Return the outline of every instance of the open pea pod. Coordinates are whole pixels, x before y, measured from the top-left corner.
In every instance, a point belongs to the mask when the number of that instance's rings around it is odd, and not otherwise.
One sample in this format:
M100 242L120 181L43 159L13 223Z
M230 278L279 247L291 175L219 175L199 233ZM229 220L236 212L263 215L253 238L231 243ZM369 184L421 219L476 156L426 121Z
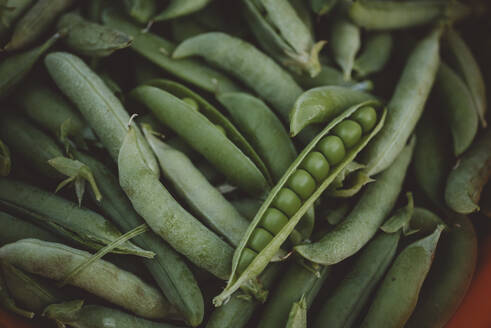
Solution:
M179 83L170 80L160 79L155 79L147 82L145 84L157 87L168 92L181 99L181 100L186 99L187 102L190 99L194 100L198 106L199 113L203 115L212 123L220 127L224 130L227 137L247 156L251 159L268 181L270 183L272 183L272 178L266 166L254 149L228 118L202 97L190 89Z
M374 106L380 108L380 103L374 100L369 100L350 107L340 115L333 119L304 149L272 190L262 205L235 251L232 266L232 272L227 285L223 292L214 298L214 305L219 306L229 298L232 293L242 286L247 286L256 276L260 274L279 250L281 246L294 229L300 219L334 180L339 173L351 162L383 126L386 114L386 109L379 111L376 124L359 136L358 140L353 144L342 139L343 135L338 128L348 122L355 122L349 119L361 109ZM343 156L336 158L329 151L324 152L325 148L333 149L337 147L322 147L333 139L339 140L341 148L345 142L348 149L344 152ZM331 165L325 157L321 157L325 152L331 161ZM334 130L340 136L333 135ZM314 162L322 165L312 165Z

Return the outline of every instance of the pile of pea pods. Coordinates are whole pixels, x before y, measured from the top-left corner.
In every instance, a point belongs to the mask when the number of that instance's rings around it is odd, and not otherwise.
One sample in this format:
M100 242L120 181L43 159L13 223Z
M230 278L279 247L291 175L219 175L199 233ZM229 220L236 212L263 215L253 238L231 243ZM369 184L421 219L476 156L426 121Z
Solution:
M476 268L479 238L490 234L491 198L491 131L487 127L486 81L491 81L491 41L486 38L491 31L491 4L484 0L167 0L0 0L0 273L0 308L31 320L33 327L132 328L204 327L209 328L359 328L442 328L452 317L466 293Z

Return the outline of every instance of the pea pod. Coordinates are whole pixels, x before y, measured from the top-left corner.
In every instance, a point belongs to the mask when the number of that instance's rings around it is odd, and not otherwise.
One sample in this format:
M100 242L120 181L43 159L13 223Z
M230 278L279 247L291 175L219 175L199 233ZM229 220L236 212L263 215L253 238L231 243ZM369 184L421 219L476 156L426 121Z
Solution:
M160 292L151 286L145 283L138 277L117 267L110 263L103 260L97 260L90 266L71 279L70 283L107 300L143 317L159 319L175 314L174 310ZM0 258L25 271L56 280L61 280L76 267L88 259L92 254L60 244L31 239L25 239L0 247Z
M40 57L60 38L60 34L56 34L36 48L12 55L4 59L0 63L0 100L11 94L25 78L31 70Z
M345 80L351 80L351 74L354 64L356 55L360 48L361 44L361 33L359 28L348 19L343 17L336 17L332 24L331 31L331 40L330 44L334 58L338 65L343 71Z
M157 5L156 0L124 0L123 3L124 8L127 14L137 22L141 24L146 24L154 17L157 12Z
M331 272L332 268L327 266L320 268L318 272L311 268L307 268L310 264L301 264L293 261L289 266L281 279L270 294L264 308L259 321L258 328L264 328L285 327L289 319L289 314L293 304L301 299L304 299L306 312L310 308L320 289Z
M482 134L472 146L463 156L449 174L445 189L445 202L450 208L459 213L466 214L479 210L479 202L482 190L491 175L491 132L488 130Z
M328 121L339 115L348 108L362 102L374 99L372 95L345 87L337 86L324 86L309 90L300 95L295 102L290 115L290 134L294 136L307 126L311 124L319 123Z
M464 17L469 13L469 9L464 5L456 1L451 2L438 0L424 1L411 0L407 1L362 0L356 0L351 6L349 10L350 17L358 26L372 30L386 30L403 29L431 23L440 18L448 18L454 20Z
M25 310L21 308L17 305L15 301L10 295L8 290L2 273L0 271L0 305L11 312L29 319L32 319L35 315L35 313Z
M318 15L324 15L329 13L336 5L339 1L340 0L310 0L310 5L312 10Z
M0 142L0 176L8 176L10 172L11 168L11 160L9 148L7 146L1 139Z
M102 20L104 24L130 35L133 39L130 49L156 65L166 72L176 77L210 93L234 91L240 91L241 89L237 84L224 74L198 61L190 59L181 60L177 60L170 57L175 48L174 44L154 34L147 32L142 32L140 27L130 22L123 16L112 10L107 10L103 12Z
M120 185L130 200L137 213L141 215L153 231L169 243L172 247L185 256L198 266L210 272L221 279L225 279L229 273L233 250L228 244L208 229L184 209L179 204L168 192L160 182L145 165L139 154L140 150L138 146L135 131L131 128L122 146L118 163Z
M15 23L24 13L27 10L33 5L33 0L12 0L8 1L3 1L4 3L0 4L5 8L0 10L0 41L3 45L4 40L8 35L13 23Z
M80 55L99 58L111 55L114 51L125 48L130 46L132 38L124 33L102 25L95 23L86 20L76 13L67 13L60 17L58 21L57 28L60 32L65 33L63 43L72 51Z
M230 182L253 194L262 194L269 189L268 183L265 177L251 159L244 154L231 140L232 134L226 135L204 115L197 111L177 97L170 93L159 88L151 86L140 86L133 90L130 96L150 109L159 120L172 129L185 141L200 153L220 171L225 175Z
M421 287L430 269L438 241L443 230L443 226L439 225L432 234L409 245L398 255L381 284L367 313L360 327L400 327L404 326L414 310L417 302Z
M292 5L288 1L268 0L252 1L254 0L243 0L243 6L245 19L259 44L265 51L285 66L300 73L306 72L311 76L315 76L321 71L318 54L326 42L324 40L314 44L313 36L308 26L302 21Z
M270 193L253 220L235 252L232 267L232 272L225 290L219 295L214 298L214 304L219 307L236 290L256 277L266 266L279 250L281 245L289 236L301 218L346 165L352 161L358 153L380 129L385 119L385 110L376 114L377 124L370 130L361 135L361 127L358 127L360 134L353 138L349 137L337 128L344 126L346 122L355 122L348 119L361 107L379 105L373 101L368 101L350 108L330 122L304 149ZM344 150L344 142L348 150ZM342 136L333 135L333 132ZM347 129L352 132L357 130ZM273 235L267 229L275 234Z
M36 225L23 220L17 218L5 212L0 211L0 220L2 223L2 228L0 231L0 246L17 241L18 240L28 238L32 238L49 241L58 242L61 240L58 236L46 230L41 228Z
M472 96L482 126L486 127L487 125L485 117L487 101L486 98L486 93L484 80L478 64L471 51L465 42L457 32L452 28L448 28L444 36L444 44L449 56L449 63L452 64L452 68L460 75L468 88Z
M424 38L419 42L409 56L401 76L397 84L393 95L388 105L388 113L387 122L382 130L372 142L367 147L362 155L362 162L366 164L370 175L376 174L387 168L394 160L403 148L406 143L422 113L426 101L434 82L439 64L439 39L443 28L440 26L435 28Z
M332 292L323 303L320 310L314 320L313 327L316 328L328 326L333 328L346 327L352 327L354 323L369 300L369 298L379 282L383 277L395 256L400 237L400 233L388 234L380 231L361 251L357 256L350 270L339 284Z
M113 160L117 161L120 148L128 129L128 125L135 126L135 131L139 145L142 150L140 154L148 167L158 176L159 172L158 165L154 156L140 131L136 126L134 122L131 122L128 114L121 103L104 83L101 78L94 73L81 59L68 53L56 52L48 55L45 59L45 64L49 73L63 93L76 105L110 154Z
M203 318L203 297L193 274L181 256L180 256L156 234L148 233L134 238L134 242L142 247L155 253L155 258L151 260L144 260L144 264L169 301L181 312L187 322L193 326L199 325ZM96 203L106 215L124 232L133 229L145 221L136 213L120 186L117 177L104 165L92 157L80 152L74 152L74 156L88 165L99 183L103 199Z
M310 244L300 245L295 247L295 251L307 259L313 262L325 265L329 265L337 263L356 253L373 237L393 207L401 190L405 175L411 159L415 142L413 141L407 146L406 146L393 164L386 170L376 177L376 181L368 185L358 202L348 216L330 232L317 242Z
M154 21L163 21L177 18L183 16L188 15L201 10L211 2L211 0L171 0L164 10L153 18Z
M241 81L257 93L263 99L272 104L273 108L277 111L281 119L286 122L289 120L289 113L295 100L302 92L301 88L297 85L293 78L270 58L256 48L251 44L240 39L220 32L209 32L186 40L175 49L172 56L176 59L192 56L201 56L211 63L224 70Z
M245 93L224 93L217 96L218 101L222 103L239 129L241 129L245 135L264 160L275 180L278 181L297 155L295 148L288 135L278 118L276 117L266 104L259 99Z
M435 256L434 262L421 291L421 296L415 309L405 326L409 328L443 328L458 308L470 285L477 262L477 242L476 233L470 220L466 216L449 213L445 213L445 218L448 228L442 235Z
M454 152L456 156L460 156L471 144L477 134L478 126L478 114L470 92L464 83L452 69L442 62L439 67L435 84L435 88L438 94L442 104L443 114L446 118L452 134Z
M353 67L356 73L357 77L362 78L374 73L376 73L382 70L389 60L392 52L393 44L393 36L388 32L376 32L370 34L366 40L363 51L355 61Z
M174 149L163 142L153 135L151 130L147 127L143 127L146 138L152 148L158 159L162 169L165 178L173 184L177 192L196 213L215 231L225 237L228 242L235 246L239 243L243 235L247 228L248 223L222 195L218 190L213 187L184 154Z
M368 80L357 82L353 80L345 80L342 72L341 72L336 68L326 65L321 65L321 71L316 77L312 78L308 76L295 74L293 76L296 81L302 88L306 89L310 89L328 85L343 86L348 87L355 90L364 91L369 91L373 89L373 83Z
M154 322L137 317L118 310L97 305L84 305L84 301L80 300L73 301L57 304L52 303L44 309L43 316L53 320L61 327L69 326L79 328L106 328L108 322L119 328L139 327L144 328L178 328L177 326L164 323Z
M307 326L307 305L304 297L302 295L302 298L297 302L293 303L292 307L288 316L288 320L286 326L284 327L289 328L306 328Z
M121 236L121 233L109 222L105 218L94 212L88 209L78 207L78 205L53 194L24 183L6 178L0 179L0 198L2 205L10 209L48 226L64 236L70 237L71 239L92 249L98 249L112 242ZM153 258L154 253L144 250L130 242L126 242L113 252L117 253L138 255L149 258Z
M23 49L31 45L44 33L48 30L50 26L59 15L70 8L75 2L74 0L41 0L36 2L16 24L11 39L4 49L8 51L15 51Z

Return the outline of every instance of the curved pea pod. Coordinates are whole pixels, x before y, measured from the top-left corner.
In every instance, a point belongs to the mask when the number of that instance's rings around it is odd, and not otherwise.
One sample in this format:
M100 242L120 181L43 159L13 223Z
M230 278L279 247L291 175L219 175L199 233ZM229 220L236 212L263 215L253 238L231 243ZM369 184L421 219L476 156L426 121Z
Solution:
M417 0L405 1L361 0L356 0L351 6L349 10L350 17L358 26L371 30L388 30L403 29L432 23L441 18L446 18L452 20L457 20L469 14L468 7L456 1L451 2L438 0L424 1L415 1Z
M314 35L314 19L311 11L309 7L309 4L302 0L289 0L290 5L293 7L296 13L301 20L304 24L309 30L312 35Z
M175 314L175 310L158 290L144 282L139 278L131 273L125 271L106 261L99 259L72 278L69 283L74 285L145 318L161 319ZM74 269L90 257L90 253L60 244L31 239L25 239L0 247L0 258L25 271L55 280L62 280Z
M232 272L225 290L219 295L214 298L214 304L219 307L235 290L248 283L263 271L272 258L276 255L284 241L288 238L302 217L347 164L351 162L381 128L385 118L385 110L381 110L378 114L378 123L367 132L341 156L336 156L337 163L333 161L334 157L330 156L332 168L327 170L325 164L322 170L314 169L311 163L329 163L326 159L318 161L305 158L324 156L316 150L319 145L323 145L328 140L338 140L334 136L330 138L328 134L335 130L337 125L346 121L360 108L367 105L373 105L377 102L367 101L347 110L329 123L304 149L269 194L259 210L235 252L232 264ZM266 238L258 241L265 241L257 255L248 247L258 239L261 235L266 237L271 234L261 227L268 228L269 217L287 217L283 225L275 225L275 236L271 235L269 242ZM315 175L318 182L316 183L311 174ZM301 193L298 197L296 193Z
M233 249L225 242L207 228L183 208L168 192L160 182L145 165L139 154L140 150L138 146L135 131L130 129L121 149L120 156L118 161L119 177L120 184L130 200L137 213L141 215L155 233L162 237L176 250L185 256L193 263L222 279L226 279L230 271Z
M420 291L432 264L438 241L445 226L439 225L432 234L411 244L404 249L396 258L381 284L367 313L360 327L402 327L410 317L416 305Z
M351 73L354 63L356 55L361 46L361 33L359 27L354 24L347 18L337 17L334 21L331 27L331 40L330 44L334 58L338 65L343 71L345 80L349 80L351 77Z
M286 270L278 283L270 293L259 321L258 328L266 328L285 327L289 319L289 314L293 304L304 298L305 308L308 311L323 284L329 275L332 268L325 266L316 271L312 268L308 268L309 263L301 264L294 260Z
M3 206L28 217L30 219L44 224L54 230L58 233L92 249L97 250L119 238L122 234L111 223L97 213L85 208L78 207L78 205L53 194L27 184L6 178L0 179L0 200ZM152 258L155 254L144 250L130 242L126 242L112 252L114 253L129 254Z
M231 140L232 135L226 132L227 136L203 114L197 111L177 97L170 93L159 88L147 85L138 87L131 92L130 96L150 109L159 120L172 129L184 140L209 161L221 172L225 175L230 182L255 195L265 193L269 188L268 182L263 174L250 158Z
M316 13L318 15L323 15L327 14L336 6L339 1L340 0L309 0L312 11Z
M311 124L327 122L337 116L350 107L366 101L376 99L372 95L359 91L353 90L347 87L337 86L322 86L307 91L300 95L295 102L290 114L290 135L295 136L306 127Z
M114 161L117 161L120 148L128 130L128 125L135 127L135 131L139 145L142 150L140 154L148 167L158 176L159 170L157 162L151 150L140 131L136 126L135 123L130 121L130 117L119 100L104 83L101 78L94 73L81 59L68 53L56 52L48 55L45 59L45 64L49 73L63 93L76 105L86 120L92 128L110 154Z
M10 172L11 168L11 160L9 148L7 146L1 139L0 142L0 176L8 176Z
M315 76L319 73L321 68L319 63L318 54L326 42L322 41L314 43L313 36L309 28L301 19L289 1L269 0L243 0L243 6L245 19L259 44L265 51L285 66L300 73L305 72L311 76Z
M435 229L439 225L446 225L445 222L438 216L436 214L425 208L419 207L415 207L411 218L410 223L411 228L417 231L414 235L417 236L426 236L431 234ZM442 238L442 244L444 237L448 231L449 227L447 225L446 229L443 233Z
M289 166L297 156L295 148L292 142L280 121L263 101L251 95L244 93L224 93L217 96L218 101L224 106L239 129L240 128L263 159L272 174L275 181L279 180Z
M361 161L366 164L369 175L374 175L388 168L403 148L406 143L422 113L424 106L434 82L439 64L439 39L443 28L440 25L432 30L429 34L418 43L409 56L401 76L397 84L393 95L388 105L388 112L387 121L382 130L368 146L363 153L361 157Z
M471 221L465 216L451 213L445 213L445 221L448 226L442 234L435 256L435 260L422 288L420 297L416 307L405 327L432 328L443 328L456 311L465 295L471 282L476 267L478 246L476 233Z
M150 232L134 237L134 242L142 247L155 253L155 257L151 260L144 260L144 264L169 301L181 312L187 322L193 326L199 325L203 319L203 297L193 274L183 258L179 255L157 235ZM136 213L120 186L117 177L108 168L94 158L80 152L74 152L74 156L88 165L99 183L103 199L96 203L106 215L124 232L131 230L143 223L143 219Z
M83 328L106 328L109 322L113 327L124 328L140 327L141 328L180 328L174 325L149 321L126 313L118 310L97 305L84 305L84 300L77 300L56 304L52 303L44 309L43 316L55 321L59 327L64 327L68 325L72 327Z
M17 92L15 99L16 103L23 109L26 116L56 136L63 144L68 145L68 139L72 138L75 143L82 148L86 147L84 139L84 130L88 129L88 125L81 116L64 97L39 81L24 85L22 89Z
M315 243L295 246L295 251L305 258L313 262L325 265L329 265L337 263L351 256L360 250L375 234L393 207L401 190L403 181L412 156L414 145L414 139L409 145L405 147L396 160L389 168L376 177L376 181L368 185L355 206L348 216L331 231L330 231L321 239Z
M14 242L21 239L29 238L33 238L47 241L60 242L61 238L54 234L32 223L23 220L13 216L5 212L0 211L0 222L2 222L2 228L0 231L0 246L6 244Z
M19 53L14 54L4 59L0 63L0 100L10 95L14 90L21 83L31 70L40 57L60 38L60 34L57 33L38 47Z
M452 143L450 132L446 126L437 121L437 117L431 113L434 108L430 105L426 110L418 124L415 131L416 137L418 141L415 147L413 165L413 170L416 181L418 185L426 196L438 207L444 206L444 194L445 184L453 162Z
M61 294L60 291L45 283L39 280L39 278L26 273L5 261L1 261L0 266L8 289L13 299L27 309L37 314L41 314L44 308L49 305L63 301L66 296Z
M389 60L392 53L393 43L393 36L388 32L376 32L369 35L365 42L364 48L354 63L353 68L356 73L357 77L362 78L382 70Z
M298 96L302 93L302 89L298 86L291 76L270 58L256 48L251 44L238 38L219 32L209 32L186 40L179 45L174 51L172 56L177 59L192 56L201 56L214 65L224 70L242 82L256 92L261 98L270 103L277 112L283 121L287 122L289 119L289 113L293 104Z
M23 309L17 305L15 301L11 296L8 290L7 291L7 286L2 273L0 271L0 305L7 310L18 315L26 318L31 319L35 316L35 313Z
M255 310L260 304L259 302L248 295L243 294L240 290L233 294L228 302L220 307L214 309L206 326L206 328L230 328L228 327L241 328L246 327L247 323L253 315ZM269 266L259 278L261 285L265 288L269 288L274 284L275 280L280 272L281 266L278 264L274 264Z
M321 65L321 71L316 77L312 78L308 76L304 75L294 74L293 76L296 81L302 88L309 89L325 86L331 85L348 87L355 90L364 91L369 91L373 89L373 83L368 80L357 82L353 80L345 80L342 72L335 68L327 65Z
M289 314L287 323L285 327L288 328L307 328L307 305L304 295L298 302L293 303Z
M112 10L107 10L103 12L102 20L104 24L130 35L133 39L130 49L156 65L166 72L178 78L210 93L234 91L241 91L240 87L226 75L208 66L201 62L191 59L177 60L170 57L176 45L154 34L147 32L142 32L140 27L130 22L123 16Z
M154 17L158 10L156 0L123 0L123 5L126 13L137 22L141 24L147 24Z
M179 17L188 15L199 11L208 5L212 0L172 0L165 8L162 12L156 15L153 19L155 21L164 21L177 18Z
M352 327L358 317L368 302L370 296L375 289L380 280L382 279L396 254L397 247L400 239L400 232L389 234L380 231L361 251L357 256L351 268L343 279L327 298L323 303L318 313L313 322L313 327L316 328L328 326L333 328Z
M448 60L452 67L461 77L467 86L472 97L483 128L487 126L487 123L485 118L487 102L486 97L486 92L484 79L481 72L478 64L471 51L465 42L457 32L452 28L448 28L444 35L444 49L449 58Z
M472 96L467 87L457 74L449 67L445 63L441 62L438 71L435 86L442 104L443 115L445 116L450 127L453 139L453 146L455 155L460 156L471 144L477 134L478 126L478 114L473 101Z
M468 214L479 210L479 202L482 190L488 181L491 174L491 132L488 130L480 136L467 152L462 156L450 173L447 179L445 190L445 202L450 208L459 213Z
M50 26L60 14L69 9L75 2L74 0L41 0L36 2L16 24L11 39L4 49L8 51L15 51L23 49L33 44L44 33L48 30Z
M145 135L156 156L159 161L164 177L173 184L177 192L186 202L206 223L210 227L225 238L232 245L237 246L247 228L248 223L223 196L216 188L211 185L208 181L191 162L187 156L171 147L153 135L151 130L147 127L143 127Z
M117 30L95 23L86 20L76 13L67 13L60 17L58 21L57 28L60 32L64 34L63 43L72 51L80 55L99 58L111 55L114 51L125 48L130 46L132 38L126 34Z

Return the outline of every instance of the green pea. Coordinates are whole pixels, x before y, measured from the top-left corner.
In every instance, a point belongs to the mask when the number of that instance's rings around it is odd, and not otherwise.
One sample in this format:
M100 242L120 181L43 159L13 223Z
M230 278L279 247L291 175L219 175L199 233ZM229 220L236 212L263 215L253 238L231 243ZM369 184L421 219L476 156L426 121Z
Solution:
M249 240L248 246L254 250L258 252L259 252L265 248L269 242L273 239L273 235L264 229L260 228L256 228L252 233L251 237Z
M343 141L340 137L331 135L325 137L320 140L317 147L320 151L326 158L331 166L333 166L341 162L345 156L346 152Z
M302 169L298 169L291 175L287 183L287 187L288 186L304 200L311 196L316 188L316 184L314 179L306 170Z
M310 153L309 153L303 161L301 167L311 174L319 184L328 176L330 169L329 163L326 159L320 152L315 151Z
M299 197L290 189L286 188L282 188L278 193L274 200L272 202L272 206L275 207L285 214L288 218L295 214L298 209L299 209L301 205L301 201Z
M245 248L243 251L239 261L238 266L237 268L238 272L243 272L257 255L257 253L249 248Z
M360 125L354 121L350 120L345 120L333 128L333 133L342 139L346 148L351 148L356 145L361 138L362 133L362 129Z
M270 232L275 235L279 232L288 221L288 218L280 211L274 208L268 208L265 213L261 220L260 225Z
M194 110L199 111L199 106L197 102L193 99L188 97L185 97L181 99L183 102L191 106Z
M364 133L368 133L367 132L372 130L372 129L375 125L377 121L377 114L375 110L372 106L366 106L357 110L351 117L352 119L361 125L363 132Z

